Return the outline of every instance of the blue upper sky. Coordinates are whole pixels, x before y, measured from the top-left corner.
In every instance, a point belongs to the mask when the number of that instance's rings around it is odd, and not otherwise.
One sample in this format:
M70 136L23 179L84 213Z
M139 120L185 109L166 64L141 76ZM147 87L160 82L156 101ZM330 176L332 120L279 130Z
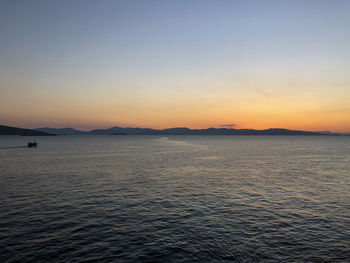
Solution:
M339 130L347 129L345 113L350 113L347 102L350 98L349 86L350 80L350 1L219 1L194 0L190 1L25 1L10 0L0 2L0 84L3 109L0 115L4 122L24 126L49 125L107 126L115 123L159 127L182 125L201 127L234 122L243 127L264 127L263 122L257 121L264 117L268 119L267 126L288 126L292 128L320 129L337 126ZM308 114L319 122L314 126L307 126L305 121L297 123L297 119ZM288 123L281 122L283 114L297 113ZM336 124L330 114L331 110L336 111ZM281 108L281 116L275 116Z

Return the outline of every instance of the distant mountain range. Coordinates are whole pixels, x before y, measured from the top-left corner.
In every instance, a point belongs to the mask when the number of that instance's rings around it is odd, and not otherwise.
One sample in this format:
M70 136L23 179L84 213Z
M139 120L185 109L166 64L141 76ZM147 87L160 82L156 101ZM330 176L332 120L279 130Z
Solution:
M339 134L330 132L329 131L315 132L295 130L283 129L278 128L261 130L247 129L218 128L198 129L190 129L185 127L181 127L165 129L137 128L133 128L113 127L105 129L97 129L89 131L83 131L72 128L52 128L48 127L33 129L25 129L14 127L0 125L0 135L11 135L34 136L64 135L350 135L350 133Z
M166 129L160 129L162 130L147 128L131 128L113 127L106 129L97 129L89 131L82 131L71 128L65 128L59 129L51 128L45 127L47 128L39 128L34 130L43 132L55 134L60 135L333 135L333 133L327 132L314 132L294 130L282 129L268 129L264 130L244 129L217 128L199 129L191 129L183 127L172 128Z

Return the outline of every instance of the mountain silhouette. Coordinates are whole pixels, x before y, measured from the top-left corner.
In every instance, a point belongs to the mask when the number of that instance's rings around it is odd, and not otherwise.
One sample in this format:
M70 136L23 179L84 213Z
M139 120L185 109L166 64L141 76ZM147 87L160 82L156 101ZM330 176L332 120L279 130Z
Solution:
M141 128L135 127L133 128L129 127L125 128L116 126L117 127L113 127L105 129L96 129L89 131L82 131L71 128L63 128L59 129L53 128L39 128L34 130L48 133L60 135L333 135L331 134L326 134L318 132L303 131L297 130L293 130L277 128L261 130L249 129L216 128L200 129L191 129L184 127L180 127L164 129Z
M31 136L46 136L55 135L46 132L29 129L26 129L8 126L0 125L0 135L12 135Z
M89 131L83 131L72 128L54 128L46 127L34 129L26 129L15 127L0 125L0 135L11 135L34 136L64 135L350 135L350 133L343 133L343 134L328 132L316 132L297 130L292 130L280 128L272 128L263 130L247 129L221 128L193 129L185 127L179 127L164 129L154 129L148 128L128 127L124 128L118 126L105 129L96 129Z

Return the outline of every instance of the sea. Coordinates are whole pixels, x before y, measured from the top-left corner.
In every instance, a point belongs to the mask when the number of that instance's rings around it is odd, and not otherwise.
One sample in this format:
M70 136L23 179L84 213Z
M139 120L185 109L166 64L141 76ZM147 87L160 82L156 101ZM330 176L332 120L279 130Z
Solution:
M219 262L350 262L350 136L129 136L91 136L69 136L37 137L38 148L8 148L26 145L33 137L9 136L0 136L0 262Z

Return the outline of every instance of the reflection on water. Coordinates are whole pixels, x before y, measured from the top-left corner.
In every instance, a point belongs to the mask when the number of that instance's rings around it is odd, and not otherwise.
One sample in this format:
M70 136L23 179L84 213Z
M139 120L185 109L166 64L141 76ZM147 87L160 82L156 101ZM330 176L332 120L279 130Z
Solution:
M347 262L350 257L350 174L350 137L323 137L187 136L59 136L38 138L39 149L0 149L0 156L0 215L0 261L5 262L88 262L273 262ZM26 137L1 136L0 147L24 145Z

